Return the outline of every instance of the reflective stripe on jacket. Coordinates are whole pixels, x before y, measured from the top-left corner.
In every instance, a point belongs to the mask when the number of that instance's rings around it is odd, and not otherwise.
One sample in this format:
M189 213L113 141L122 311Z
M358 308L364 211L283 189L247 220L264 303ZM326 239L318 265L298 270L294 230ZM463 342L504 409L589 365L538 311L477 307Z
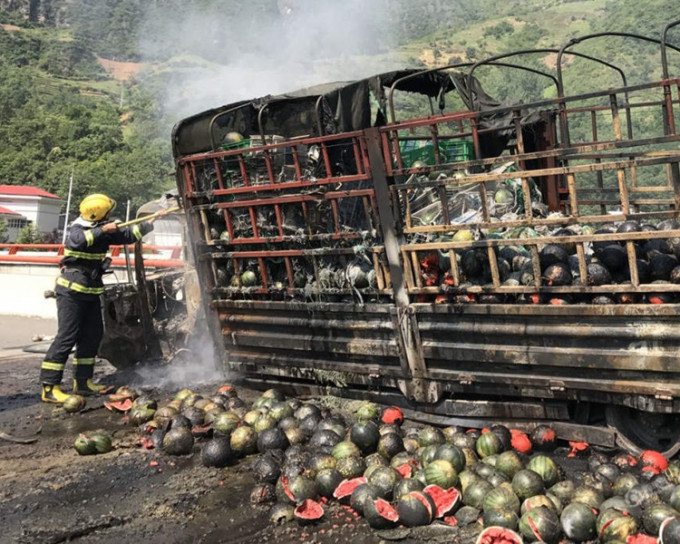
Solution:
M57 285L84 294L98 295L103 293L102 264L111 245L128 245L141 240L144 235L153 230L153 224L144 221L131 227L122 228L114 232L103 232L101 223L91 223L79 217L70 225L64 251L64 257L61 262L62 270L62 275L57 281Z

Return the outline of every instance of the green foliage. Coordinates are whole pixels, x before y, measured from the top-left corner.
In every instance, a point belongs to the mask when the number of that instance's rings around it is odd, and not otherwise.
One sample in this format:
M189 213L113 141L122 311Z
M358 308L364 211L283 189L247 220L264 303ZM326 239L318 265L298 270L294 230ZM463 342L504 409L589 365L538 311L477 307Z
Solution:
M0 9L0 23L5 24L22 25L26 25L23 17L19 12L5 9Z
M51 44L41 56L38 63L38 67L48 73L57 77L80 79L78 78L97 79L103 79L107 74L98 63L93 53L81 44L74 42L59 42L59 41Z
M41 239L41 236L36 227L32 224L28 224L21 229L18 234L16 242L18 244L33 244L40 243Z
M512 41L512 49L528 49L539 48L540 46L541 39L548 34L547 30L534 23L528 23L521 28L515 35Z
M35 64L40 57L42 46L42 42L38 39L27 36L22 32L13 32L7 31L0 27L0 48L3 52L2 60L0 61L0 65L25 66Z
M507 21L503 21L493 26L489 27L485 29L483 35L486 37L490 37L496 39L502 39L506 35L514 33L514 27Z
M597 26L600 31L610 30L614 28L622 32L626 32L648 36L660 39L660 33L665 24L677 18L677 5L674 10L666 0L645 0L643 7L638 0L608 0L606 7L606 18Z
M67 17L71 23L74 35L83 41L84 45L104 57L125 60L138 60L137 46L139 35L139 23L143 15L143 5L147 3L139 0L99 0L95 2L84 0L77 0L67 4Z
M6 243L8 239L8 228L6 220L0 219L0 243Z

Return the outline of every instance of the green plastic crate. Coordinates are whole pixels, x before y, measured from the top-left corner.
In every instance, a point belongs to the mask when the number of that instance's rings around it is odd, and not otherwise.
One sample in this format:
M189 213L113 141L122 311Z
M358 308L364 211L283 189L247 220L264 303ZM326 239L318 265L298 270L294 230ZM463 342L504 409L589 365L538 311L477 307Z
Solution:
M474 150L472 142L464 140L440 140L439 145L440 163L462 162L474 159ZM413 140L408 140L400 144L400 151L403 163L405 167L409 167L417 161L423 162L427 165L436 165L434 147L430 141L419 147L413 147L419 143Z
M447 158L447 162L461 162L473 160L475 158L473 142L466 140L439 140L439 147L444 150Z
M245 138L238 142L232 142L223 144L219 147L225 151L251 147L251 138Z

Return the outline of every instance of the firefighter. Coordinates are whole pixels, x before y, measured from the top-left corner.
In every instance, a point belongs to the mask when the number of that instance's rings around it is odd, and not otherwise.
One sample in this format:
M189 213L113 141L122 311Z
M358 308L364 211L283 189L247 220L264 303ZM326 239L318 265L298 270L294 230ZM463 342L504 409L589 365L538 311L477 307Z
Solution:
M112 261L106 256L110 245L130 244L140 240L144 235L153 230L153 218L130 227L119 228L116 222L110 220L110 215L117 204L114 200L103 194L92 194L85 197L79 207L80 215L70 226L60 270L61 274L56 281L58 332L46 355L41 367L42 401L61 404L69 397L60 387L66 360L75 345L75 352L73 360L74 372L73 394L87 395L101 392L106 386L93 384L94 362L103 334L103 325L100 302L100 296L104 291L102 277Z

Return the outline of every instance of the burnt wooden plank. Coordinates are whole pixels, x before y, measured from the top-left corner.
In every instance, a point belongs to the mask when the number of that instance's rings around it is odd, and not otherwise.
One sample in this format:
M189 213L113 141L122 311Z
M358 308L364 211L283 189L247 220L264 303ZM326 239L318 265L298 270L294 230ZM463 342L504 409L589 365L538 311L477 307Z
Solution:
M540 394L536 395L529 394L525 396L534 396L550 398L553 394L545 394L552 390L559 392L555 385L557 379L560 383L560 388L599 391L619 394L656 395L660 392L667 392L674 397L680 397L680 381L625 379L615 380L608 378L597 379L587 378L580 378L572 373L554 373L550 376L545 376L527 373L526 368L518 365L517 373L502 371L475 372L473 378L476 385L487 383L503 385L508 394L512 394L510 387L524 388L537 387L542 388ZM456 382L467 380L471 377L469 372L452 369L430 368L430 375L432 379Z
M505 364L521 365L527 367L563 367L577 372L582 368L620 371L671 372L680 372L680 366L677 355L677 346L672 346L672 351L649 350L645 349L613 350L596 349L588 347L575 348L566 346L554 346L547 347L530 345L526 343L515 345L508 345L491 343L477 344L423 340L423 353L431 365L431 359L439 359L453 364L457 362L472 361L480 365Z
M314 334L264 333L257 331L234 331L224 330L225 340L228 345L239 346L249 346L261 348L283 349L297 351L309 351L335 353L345 353L353 355L398 357L399 353L396 339L384 340L372 340L353 337L322 337Z

